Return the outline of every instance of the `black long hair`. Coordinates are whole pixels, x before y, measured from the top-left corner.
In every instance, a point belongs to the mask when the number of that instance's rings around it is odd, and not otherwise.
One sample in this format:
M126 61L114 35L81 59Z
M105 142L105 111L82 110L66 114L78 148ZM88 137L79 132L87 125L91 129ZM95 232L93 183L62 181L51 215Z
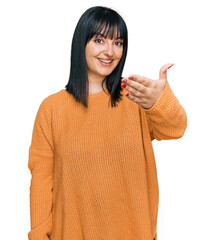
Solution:
M92 37L97 36L105 29L104 34L107 28L105 39L107 35L112 39L116 27L117 29L117 37L120 36L120 39L123 40L123 53L121 58L118 64L115 68L110 75L106 76L102 82L102 87L104 91L103 84L106 79L106 84L108 92L111 96L111 107L118 105L116 103L122 96L121 92L122 88L121 85L122 73L124 66L127 54L128 44L128 33L125 21L123 19L116 11L110 8L101 6L96 6L88 9L83 13L79 20L75 29L72 41L71 50L71 61L70 74L68 82L65 87L67 91L73 95L76 101L81 102L86 107L88 107L88 92L89 87L87 67L85 52L86 44L90 41Z

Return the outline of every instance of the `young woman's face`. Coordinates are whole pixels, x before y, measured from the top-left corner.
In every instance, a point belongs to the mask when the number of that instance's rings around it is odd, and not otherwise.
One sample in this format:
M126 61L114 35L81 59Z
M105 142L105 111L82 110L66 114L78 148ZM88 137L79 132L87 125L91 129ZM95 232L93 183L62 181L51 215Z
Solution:
M122 56L123 52L123 40L119 39L116 40L116 34L115 34L112 40L107 36L107 38L101 37L103 36L98 35L98 37L94 36L87 44L85 50L87 65L88 75L92 77L96 77L103 78L109 75L115 68L118 64Z

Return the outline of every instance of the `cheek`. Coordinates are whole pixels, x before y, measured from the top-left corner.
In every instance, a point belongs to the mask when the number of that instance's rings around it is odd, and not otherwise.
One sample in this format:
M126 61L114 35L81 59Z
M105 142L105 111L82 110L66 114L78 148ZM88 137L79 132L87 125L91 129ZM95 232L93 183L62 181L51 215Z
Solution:
M91 61L91 58L95 56L96 55L98 51L96 47L91 45L92 44L87 44L85 51L86 56L87 60Z
M123 54L123 50L118 50L116 54L117 60L120 61L120 59L121 59Z
M98 55L101 51L101 49L100 49L96 46L91 46L88 51L89 52L89 56L94 57Z
M118 65L120 60L121 60L123 52L124 51L117 51L116 56L116 60L114 64L114 68Z

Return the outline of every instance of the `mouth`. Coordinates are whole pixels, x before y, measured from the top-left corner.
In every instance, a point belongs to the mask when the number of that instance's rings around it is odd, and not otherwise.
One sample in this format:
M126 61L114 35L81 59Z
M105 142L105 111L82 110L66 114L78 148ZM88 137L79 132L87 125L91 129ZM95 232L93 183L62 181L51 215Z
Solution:
M103 66L110 66L113 61L114 60L109 60L99 59L98 57L98 59Z

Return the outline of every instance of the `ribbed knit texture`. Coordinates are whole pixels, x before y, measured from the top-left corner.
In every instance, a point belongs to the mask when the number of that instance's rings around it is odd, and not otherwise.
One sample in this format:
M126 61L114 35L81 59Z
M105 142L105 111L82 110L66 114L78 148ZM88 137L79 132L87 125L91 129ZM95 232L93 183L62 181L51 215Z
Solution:
M125 90L123 90L123 96L117 107L112 108L108 103L110 95L107 90L89 96L89 105L87 110L81 103L76 102L73 96L63 89L45 98L41 103L35 119L31 144L29 150L29 157L28 166L31 172L30 200L31 230L28 234L29 240L148 240L157 240L157 220L159 195L156 165L152 145L152 140L175 139L183 136L187 123L186 113L167 83L165 88L159 99L151 109L146 110L125 96Z

